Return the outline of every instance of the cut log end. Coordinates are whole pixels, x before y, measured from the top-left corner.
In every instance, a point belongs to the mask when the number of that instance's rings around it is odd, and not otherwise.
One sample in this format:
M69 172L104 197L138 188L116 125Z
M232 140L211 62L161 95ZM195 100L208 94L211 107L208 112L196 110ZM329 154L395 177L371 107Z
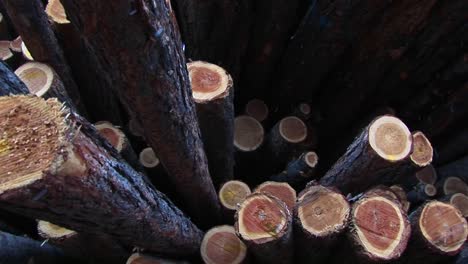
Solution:
M27 185L41 178L44 171L59 167L59 161L55 162L58 153L64 150L65 131L69 128L64 118L66 111L62 110L62 104L54 99L45 100L41 98L30 96L11 96L9 97L0 97L0 157L1 163L7 165L0 168L0 193L7 190Z
M225 225L212 228L206 233L203 239L200 250L203 259L205 263L210 264L236 264L241 263L245 260L247 253L247 249L245 245L237 236L233 227Z
M105 138L119 153L122 151L125 146L126 138L125 134L111 123L107 121L99 121L95 123L96 130L97 129L101 136Z
M296 192L288 183L280 182L266 181L257 187L254 191L254 193L265 193L273 196L279 199L285 203L288 209L292 212L296 202Z
M297 216L303 229L310 234L316 237L325 237L337 233L341 233L346 228L350 214L350 207L345 197L341 194L322 186L311 186L299 199L300 201L297 206Z
M265 103L265 102L259 99L252 99L247 103L245 107L245 114L254 118L258 121L261 122L265 120L268 116L269 112L268 106Z
M443 184L443 191L445 195L449 195L457 193L462 193L466 195L468 195L468 186L464 181L457 177L449 177L447 178L446 178Z
M52 21L53 21L59 24L69 24L70 22L67 18L64 7L63 6L60 1L61 0L49 0L49 1L46 7L45 11Z
M149 147L142 150L139 155L139 160L142 165L146 168L154 168L159 165L160 161L158 157L156 155L152 148Z
M434 185L430 184L426 184L428 185L425 185L424 190L425 194L429 197L434 197L437 193L437 189Z
M51 223L46 221L39 220L37 228L38 228L38 232L40 236L46 239L65 239L72 236L76 234L76 232Z
M437 180L437 173L435 169L432 165L428 165L417 172L416 173L415 175L418 180L423 183L428 184L435 184Z
M311 113L311 108L309 104L305 103L301 103L298 108L299 110L302 114L307 116L308 115Z
M289 116L282 119L279 124L279 132L282 137L287 141L293 143L298 143L306 139L307 135L307 128L303 121L298 118L294 116Z
M457 194L452 195L450 199L450 204L454 205L462 214L466 219L468 216L468 196L465 195L460 193L455 193Z
M406 247L410 233L410 226L406 216L398 204L391 200L380 196L366 197L357 202L353 207L352 219L357 237L355 239L360 245L364 251L364 255L374 260L391 260L400 257Z
M318 161L318 156L315 152L311 151L309 152L307 152L304 156L304 160L307 165L311 168L313 168L317 165Z
M30 61L33 61L34 59L31 54L30 52L23 41L21 43L21 51L23 55L24 58Z
M413 151L411 155L410 154L410 158L414 164L420 167L423 167L428 165L432 162L433 156L433 149L431 144L427 137L422 133L422 132L418 131L414 133L413 134Z
M234 145L238 150L246 152L253 151L259 148L262 143L264 139L264 131L263 127L257 120L252 117L248 116L239 116L235 118L234 125Z
M9 59L13 56L13 54L10 49L11 45L11 42L9 41L0 41L0 59L1 59L5 61Z
M240 237L245 240L253 243L260 244L266 243L280 238L287 233L291 219L290 213L285 204L277 198L263 193L255 193L246 198L246 199L241 205L237 213L236 230Z
M10 42L10 49L15 52L21 52L22 50L22 44L23 42L21 36L18 36L18 37L14 39L14 40Z
M56 76L52 68L45 64L37 62L28 62L16 69L15 73L25 84L30 92L40 97L47 93L47 92L51 87L53 81Z
M370 145L380 157L390 161L398 161L404 159L410 154L412 147L412 136L406 125L398 118L390 116L382 116L373 121L369 129L369 141Z
M394 186L390 186L390 190L394 192L397 197L399 201L402 206L402 209L406 212L408 212L411 204L410 203L407 198L407 195L405 191L402 187L397 185L392 185Z
M187 262L169 260L167 259L163 259L139 253L133 253L127 260L126 264L177 264L179 263L182 264Z
M247 196L251 194L251 191L248 185L240 181L232 180L224 183L219 192L219 196L221 204L226 208L230 210L236 210L239 204L243 202Z
M451 205L437 201L432 201L425 205L421 213L418 223L420 231L427 242L436 249L444 253L449 255L456 252L463 246L468 234L468 225L466 219L463 217L458 209Z
M222 68L214 64L209 63L201 61L195 61L187 64L193 95L194 101L201 103L219 98L223 98L229 95L230 90L233 84L231 76Z

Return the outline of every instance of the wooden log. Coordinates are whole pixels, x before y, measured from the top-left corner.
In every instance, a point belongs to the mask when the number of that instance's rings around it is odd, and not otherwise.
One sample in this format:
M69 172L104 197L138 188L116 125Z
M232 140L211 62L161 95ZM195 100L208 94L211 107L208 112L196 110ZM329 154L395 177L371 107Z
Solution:
M379 173L390 169L396 169L400 166L405 165L407 161L406 157L410 154L412 143L412 137L406 125L400 120L391 116L383 116L376 119L366 128L361 133L355 140L345 153L325 175L324 177L320 179L320 184L327 186L334 186L341 190L344 194L361 192L371 186L379 183Z
M468 170L468 155L466 155L466 156L440 167L437 168L437 172L439 176L439 178L456 177L463 179L463 181L468 182L468 174L466 173Z
M121 243L138 246L164 254L190 255L197 251L202 237L201 231L177 208L163 195L149 186L143 176L132 169L98 133L93 126L77 115L69 112L55 99L46 100L31 96L0 97L1 114L0 119L3 142L0 174L3 180L0 186L0 206L11 211L52 222L69 229L92 234L106 233Z
M412 207L415 208L429 200L433 199L438 194L438 190L437 189L434 185L430 184L419 183L413 187L407 194L408 201L410 202Z
M231 76L222 68L213 64L201 61L194 61L187 64L192 90L193 98L196 104L198 120L201 132L204 148L207 155L210 174L214 185L218 190L222 183L233 179L234 153L233 141L234 139L234 129L233 82Z
M146 254L138 253L134 253L127 259L126 264L189 264L189 262L176 260L169 259L165 259L158 257L153 256Z
M435 184L438 178L438 175L436 169L431 165L429 165L420 170L415 173L415 177L419 180L417 181L427 184Z
M0 13L0 39L3 40L11 40L11 32L8 23L7 19L4 17L3 13Z
M60 78L64 83L64 87L69 95L73 103L82 114L85 114L85 110L80 99L80 95L68 64L63 54L63 52L50 26L43 6L41 2L36 0L34 1L22 0L18 1L14 0L7 0L3 2L10 18L12 19L13 24L17 31L21 35L23 42L23 47L31 51L32 57L37 61L49 64L57 73ZM26 52L23 49L23 54Z
M311 104L306 103L302 102L304 103L301 103L297 106L295 108L292 114L293 115L299 118L305 122L311 118L313 113L312 114L312 109L310 105Z
M126 250L114 240L103 234L97 235L91 235L77 232L58 226L46 221L39 220L37 226L39 235L49 243L56 246L64 251L66 255L72 256L79 259L91 261L121 263L126 260L129 255L128 251Z
M27 61L34 61L34 59L31 54L29 50L24 42L21 42L21 52L23 56L23 58Z
M464 128L462 129L456 129L455 134L449 135L446 139L445 137L445 142L439 144L437 150L437 158L434 162L439 166L447 164L451 162L459 159L466 155L468 155L468 151L466 151L468 148L468 128Z
M308 263L315 262L320 263L326 261L334 246L339 242L349 223L350 209L350 205L343 195L330 188L317 185L308 188L301 194L295 207L294 214L294 219L295 259L296 263Z
M225 225L213 227L206 233L203 239L200 251L203 261L207 264L236 264L245 263L247 259L247 248L243 242L238 238L234 229L232 226Z
M70 97L65 88L65 85L55 71L48 65L43 63L37 62L29 62L22 65L22 66L15 70L15 74L24 82L28 89L30 93L46 99L51 98L58 98L61 102L65 103L68 108L76 109L72 99Z
M13 39L10 43L10 49L14 52L18 52L16 53L22 52L21 46L23 42L21 36L16 37L14 40Z
M251 191L248 185L243 182L235 180L231 180L223 184L219 191L219 199L222 206L224 210L224 220L229 223L233 222L234 218L234 215L238 208L240 204L244 201L247 196L251 194Z
M289 162L284 171L278 174L271 176L270 181L285 182L294 187L297 188L312 177L313 177L318 161L318 157L316 153L312 151L304 152L299 158Z
M420 207L410 215L412 231L412 237L405 253L405 257L406 263L431 263L436 263L449 260L449 257L458 254L461 250L466 240L468 233L468 225L466 220L456 208L449 204L436 201L431 201Z
M11 50L10 49L10 41L0 40L0 59L4 61L6 61L13 57L13 54Z
M3 96L13 94L24 94L29 93L28 89L24 83L18 78L3 61L0 61L0 96Z
M48 2L46 6L45 11L48 16L53 22L61 24L69 24L70 22L67 18L65 10L63 6L60 1L61 0L48 0Z
M269 109L267 105L263 100L258 99L254 98L256 99L249 100L245 106L244 110L245 114L254 118L259 122L263 122L268 118L269 114Z
M454 263L455 264L463 264L468 262L468 244L466 243L465 243L461 252L457 257Z
M468 218L468 196L464 194L460 193L454 193L456 194L449 195L449 199L448 202L454 206L460 211L463 216L463 217Z
M296 192L288 183L283 183L270 181L266 181L255 188L253 192L256 193L265 193L269 195L273 196L279 199L285 203L289 211L292 212L295 206L297 197Z
M406 192L405 191L401 186L397 185L393 185L389 187L395 194L397 197L402 207L402 209L406 212L404 213L408 213L411 203L408 201L408 197Z
M190 85L178 29L175 23L169 1L159 0L155 2L120 0L108 3L85 0L73 1L65 0L61 2L67 11L68 18L79 30L91 47L88 51L107 70L101 73L112 80L112 86L105 89L113 89L117 94L132 118L136 118L143 129L146 140L155 151L167 171L172 183L176 187L177 193L182 199L187 212L199 226L207 227L218 221L220 216L220 206L215 189L210 177L191 94ZM84 21L95 21L90 28L90 23ZM99 34L95 34L98 28Z
M462 179L458 177L447 177L439 180L436 184L437 190L438 188L438 193L443 196L458 193L462 193L466 195L468 195L468 184Z
M362 198L354 204L352 208L350 228L348 235L349 240L354 248L356 256L359 260L371 262L394 261L400 258L406 248L411 232L411 228L406 214L398 201L378 190L371 190L364 194Z
M71 263L75 263L72 259L65 256L63 251L51 245L45 244L44 245L40 242L26 237L11 235L11 234L0 231L0 244L2 248L0 251L0 261L3 263L27 264L31 263L40 264L50 264Z
M247 246L249 252L254 256L256 263L292 263L293 259L292 228L292 216L285 203L273 196L262 193L253 193L244 200L236 214L235 229L237 234Z

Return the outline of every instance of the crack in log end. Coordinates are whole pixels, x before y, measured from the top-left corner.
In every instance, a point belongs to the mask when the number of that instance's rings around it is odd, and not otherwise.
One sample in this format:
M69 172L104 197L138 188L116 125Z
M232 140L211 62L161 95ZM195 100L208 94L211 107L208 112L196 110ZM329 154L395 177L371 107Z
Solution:
M291 212L293 211L296 201L296 191L287 183L282 182L266 181L257 187L254 191L254 193L265 193L275 197L279 199L285 203L290 211Z
M412 147L412 136L406 125L402 121L395 117L389 116L382 116L373 121L369 129L369 142L373 150L381 157L390 161L398 161L404 159L410 154Z
M16 70L15 69L15 74L24 82L30 92L40 97L42 97L49 89L51 87L54 76L53 70L47 65L42 63L34 62L30 62L23 65Z
M237 213L238 215L238 232L242 239L256 243L261 244L277 239L285 234L289 224L291 216L288 210L285 206L279 199L265 194L259 194L257 193L250 196L242 203Z
M464 194L458 193L453 195L452 196L450 199L450 204L454 205L462 214L466 219L468 216L468 196Z
M58 166L63 162L61 158L64 147L63 143L65 140L65 132L68 128L64 118L67 112L61 110L62 104L56 100L52 99L46 101L40 98L32 96L12 96L8 97L0 97L0 140L9 148L0 155L0 193L12 189L27 185L37 180L42 178L44 171L48 170L54 164Z
M63 6L60 1L61 0L49 0L49 1L46 7L45 11L51 20L57 23L62 24L69 24L70 22L67 18L64 7Z
M228 209L232 210L236 210L239 205L244 201L247 196L251 194L251 190L250 190L249 186L242 182L233 180L234 181L229 181L224 184L221 188L219 192L219 196L221 204Z
M382 260L389 260L397 258L401 255L406 247L409 238L410 228L408 220L398 205L389 199L378 196L373 197L366 197L357 202L353 208L353 218L352 222L357 234L356 242L362 246L366 255Z
M413 162L416 165L422 167L429 165L432 161L433 157L433 149L431 144L427 137L422 133L422 132L418 131L413 133L413 151L410 156L410 158Z
M297 206L297 214L300 223L303 229L310 234L316 237L325 237L333 234L342 232L347 227L347 223L350 215L350 207L344 196L338 193L332 191L322 186L313 186L299 199L300 201Z
M122 131L109 122L105 121L101 121L96 123L95 122L95 126L98 131L119 153L123 150L125 142L126 137Z
M62 239L60 238L66 239L64 238L70 237L77 234L75 231L71 230L65 228L51 223L46 221L40 220L39 219L37 228L39 233L41 237L46 238L55 238Z
M440 251L447 253L455 253L461 248L466 240L468 233L468 225L466 219L463 217L458 209L451 205L437 201L433 201L426 204L420 216L418 223L421 232L426 240L434 247Z
M254 118L249 116L237 116L234 121L234 145L238 150L246 152L253 151L259 148L263 142L264 138L264 129L262 125Z
M195 61L187 64L188 71L194 100L198 103L201 103L219 98L223 98L229 95L229 90L233 87L233 82L231 76L222 68L214 64L209 63L201 61Z
M280 121L279 126L279 132L282 137L287 141L293 143L298 143L306 139L307 135L307 128L303 121L298 118L293 116L289 116L289 117L284 118Z
M245 114L254 118L258 121L261 122L265 120L268 117L269 111L268 107L263 100L257 99L252 99L246 104L245 109Z
M201 255L205 263L210 264L236 264L241 263L246 257L247 249L245 245L237 236L233 227L225 225L226 226L221 226L215 227L208 231L205 235L200 248Z

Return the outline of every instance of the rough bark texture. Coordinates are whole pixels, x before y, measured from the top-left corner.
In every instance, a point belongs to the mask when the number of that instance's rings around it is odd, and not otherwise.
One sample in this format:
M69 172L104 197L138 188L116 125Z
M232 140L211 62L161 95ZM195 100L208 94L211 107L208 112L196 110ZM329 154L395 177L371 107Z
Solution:
M214 187L210 178L196 117L195 109L192 99L186 66L179 34L172 16L172 10L168 1L160 0L156 1L140 0L135 1L123 0L108 2L81 0L75 1L67 0L62 2L70 19L90 45L88 52L92 53L105 70L107 77L113 80L112 87L105 87L116 91L132 117L144 128L145 138L161 160L178 192L184 202L184 206L197 223L205 227L219 220L220 207Z
M70 96L78 110L83 114L85 114L84 108L80 99L80 95L78 89L66 60L55 36L51 28L42 3L38 0L5 0L3 3L12 21L14 26L31 53L35 60L51 65L58 74L65 85L67 92Z
M310 154L312 152L307 152L302 154L299 158L289 162L284 171L278 174L271 176L270 179L272 181L282 182L286 182L290 185L296 188L296 189L313 176L315 171L315 167L318 161L317 155L313 152ZM308 163L305 159L310 155L315 155L315 160L316 160L315 164Z
M465 243L463 249L459 255L456 259L454 263L455 264L463 264L468 263L468 244Z
M79 232L94 234L106 233L121 243L142 247L162 254L187 255L196 253L200 244L202 233L191 221L162 194L154 189L144 176L133 170L99 134L92 125L77 115L70 113L67 120L66 111L52 119L53 114L60 113L61 104L57 101L51 100L46 102L37 97L3 97L0 104L13 100L20 100L20 107L14 108L13 114L33 113L39 109L45 109L43 113L53 120L48 124L62 130L61 134L56 134L54 139L64 145L56 150L58 151L55 165L48 164L43 172L40 180L34 180L16 188L2 186L3 191L0 195L0 207L38 219L42 219ZM3 129L12 129L8 123L13 117L7 119L5 113L0 119ZM82 165L69 166L68 160L78 160ZM48 127L47 123L41 126ZM37 113L34 117L39 118Z
M3 61L0 61L0 96L3 96L11 94L25 94L29 93L28 89L27 88L23 82L17 77Z

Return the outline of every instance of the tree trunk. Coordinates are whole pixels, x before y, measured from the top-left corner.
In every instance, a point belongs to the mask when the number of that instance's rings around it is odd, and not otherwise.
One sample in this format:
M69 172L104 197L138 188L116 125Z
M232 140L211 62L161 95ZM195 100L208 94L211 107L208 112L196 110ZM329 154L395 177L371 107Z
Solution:
M297 190L308 180L313 176L318 162L318 157L316 153L312 151L301 154L299 158L292 161L286 166L285 170L278 174L271 176L270 179L272 181L282 182L286 182Z
M111 145L100 136L93 126L79 116L65 110L57 100L50 99L46 101L44 99L30 96L18 96L14 97L1 97L0 102L1 113L0 120L3 135L7 135L0 151L10 153L2 159L0 175L8 175L0 186L0 204L3 208L32 217L45 220L76 231L93 234L105 233L122 243L141 247L164 254L183 255L194 254L198 249L202 233L192 222L161 193L154 190L143 175L139 174L126 164ZM17 126L25 129L18 132Z
M191 96L190 85L178 30L172 15L172 11L168 1L159 0L155 1L141 0L134 1L122 0L107 2L84 0L73 1L65 0L64 5L70 20L75 24L84 38L90 45L89 51L106 71L102 73L112 80L112 87L105 88L115 90L130 112L131 118L135 118L144 130L146 140L154 150L167 170L172 182L176 186L178 195L182 197L189 214L200 226L207 227L218 221L220 214L219 202L211 180L197 122L195 108Z
M28 89L24 83L18 78L3 61L0 61L0 96L3 96L11 94L25 94L29 93Z

